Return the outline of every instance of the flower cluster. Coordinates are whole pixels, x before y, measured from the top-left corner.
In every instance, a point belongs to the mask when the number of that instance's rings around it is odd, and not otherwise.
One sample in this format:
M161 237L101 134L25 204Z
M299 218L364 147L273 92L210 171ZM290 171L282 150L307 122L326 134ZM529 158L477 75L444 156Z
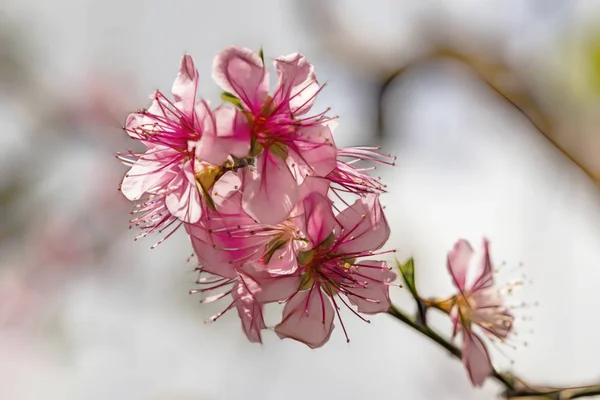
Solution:
M371 167L360 166L366 160L392 165L395 160L371 147L337 148L332 135L336 122L324 112L314 113L310 111L323 86L318 83L313 66L299 53L274 59L277 82L272 92L262 53L231 46L215 56L212 78L223 90L224 104L212 109L208 102L197 98L198 73L190 56L184 54L172 90L173 100L158 91L151 96L151 107L129 115L124 130L147 147L146 153L118 156L131 167L120 186L127 199L137 202L132 224L142 229L141 237L153 232L167 232L162 241L183 225L191 239L201 274L196 292L209 292L204 302L230 297L231 302L224 311L210 318L215 320L228 310L237 309L245 333L252 342L261 342L261 331L267 327L262 314L266 303L285 302L281 322L274 327L279 337L295 339L313 348L322 346L331 336L335 314L339 317L340 304L345 305L357 315L386 312L390 305L388 289L395 276L383 261L374 261L371 256L386 253L380 250L391 233L378 197L386 187L367 173ZM344 200L349 194L356 198L352 205Z

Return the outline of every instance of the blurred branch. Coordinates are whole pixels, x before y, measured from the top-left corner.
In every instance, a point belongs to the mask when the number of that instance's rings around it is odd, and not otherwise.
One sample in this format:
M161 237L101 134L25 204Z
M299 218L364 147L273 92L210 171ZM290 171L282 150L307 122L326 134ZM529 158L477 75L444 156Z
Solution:
M558 123L552 116L552 111L539 102L531 88L522 81L511 67L497 57L493 60L486 59L484 55L471 50L461 41L450 42L444 32L435 23L424 36L427 41L423 46L427 50L417 57L405 55L400 49L390 48L382 49L363 39L363 35L346 29L335 16L330 3L316 0L299 3L298 10L304 12L306 19L310 21L311 31L319 38L319 42L329 55L362 74L375 78L377 82L377 135L381 138L386 134L384 101L386 93L398 79L403 78L408 72L435 61L450 59L460 62L474 72L495 93L532 124L532 126L592 179L596 184L600 185L600 171L596 171L589 167L584 160L583 149L566 149L565 142L558 139Z

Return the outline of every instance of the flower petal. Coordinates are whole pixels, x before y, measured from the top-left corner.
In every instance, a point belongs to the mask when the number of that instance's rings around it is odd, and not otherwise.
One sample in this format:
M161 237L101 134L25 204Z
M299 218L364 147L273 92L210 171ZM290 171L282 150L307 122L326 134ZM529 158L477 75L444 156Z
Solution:
M357 306L358 312L369 314L375 314L387 311L391 305L389 295L389 284L396 279L396 274L389 270L385 261L378 261L370 260L361 262L358 270L360 275L355 278L360 281L366 282L366 286L361 287L357 284L348 295L348 299Z
M299 199L299 191L297 183L283 159L266 149L257 159L256 169L244 171L244 182L243 205L245 211L259 222L268 225L275 225L287 218Z
M212 118L206 118L203 134L198 144L196 154L199 159L206 161L215 165L221 165L227 160L230 155L240 158L247 156L250 149L250 131L245 117L240 111L231 107L221 106L213 111Z
M260 302L265 303L286 300L297 292L302 277L296 272L297 267L292 269L288 266L295 263L295 252L289 251L282 251L280 254L284 256L279 260L277 253L268 265L260 263L248 264L244 265L244 270L252 279L258 283L261 289L256 295L257 298ZM289 256L293 257L292 261Z
M154 194L175 177L177 173L172 167L165 168L165 163L161 159L168 153L172 151L169 149L156 147L155 150L148 151L135 162L124 178L121 185L121 191L126 198L132 201L138 200L146 193L152 193Z
M182 171L177 174L171 183L170 188L172 191L167 194L165 199L165 203L170 213L184 222L194 223L199 220L202 213L202 208L200 195L194 180L193 173L191 170L191 163L188 161L184 166Z
M371 194L359 199L351 206L342 211L337 217L338 222L342 225L342 231L340 235L344 238L336 249L337 253L352 253L376 250L382 247L390 236L390 229L377 195Z
M319 90L319 87L313 67L302 54L295 53L285 56L281 56L274 60L274 65L276 69L278 77L278 85L275 91L275 95L276 103L288 102L290 111L295 115L301 115L309 111L314 101Z
M467 370L470 379L473 385L477 387L482 386L485 380L492 371L492 366L490 358L484 343L480 338L469 329L465 329L463 332L463 341L462 360Z
M172 93L176 102L182 102L183 104L182 110L185 112L191 112L195 101L196 94L199 77L198 72L190 55L184 54L181 59L178 73L172 88Z
M219 53L214 59L212 77L215 82L225 91L236 95L248 111L259 111L266 100L268 95L269 83L269 78L268 73L261 59L255 52L250 49L232 46L227 48Z
M288 301L284 308L282 321L275 327L275 331L280 338L290 338L301 342L314 349L323 346L329 339L333 330L334 311L332 306L328 297L322 293L319 287L313 287L312 289L298 293Z
M298 131L298 138L294 143L295 146L294 151L296 154L288 159L288 165L296 164L297 173L300 177L313 176L325 177L337 167L337 150L330 130L327 125L316 125L314 126L304 127Z
M248 339L252 342L262 343L260 331L266 327L263 317L263 305L257 301L253 293L259 289L256 284L248 277L242 274L239 279L235 287L234 300L236 300L236 307L242 323L242 327Z
M455 284L461 292L467 289L466 284L466 278L473 256L474 252L470 244L466 240L462 239L455 244L453 249L448 253L447 260L447 266Z
M333 213L331 201L317 192L313 193L303 200L303 202L305 213L305 220L304 229L312 247L315 247L322 243L332 232L337 223Z
M481 256L480 262L472 269L472 273L468 275L467 284L471 292L473 292L492 287L494 282L493 273L489 250L489 241L484 238L483 243L483 253Z

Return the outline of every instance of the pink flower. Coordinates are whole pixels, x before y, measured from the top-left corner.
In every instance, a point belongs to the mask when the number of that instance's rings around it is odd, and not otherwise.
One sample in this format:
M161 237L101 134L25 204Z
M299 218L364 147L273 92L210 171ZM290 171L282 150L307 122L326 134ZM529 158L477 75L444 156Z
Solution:
M374 314L387 311L390 305L389 286L396 276L389 269L384 261L360 260L379 253L374 252L384 245L389 236L389 228L376 195L370 195L358 200L335 218L329 200L317 194L312 198L308 198L304 202L307 209L305 226L310 249L298 254L298 285L296 291L288 300L283 312L283 319L274 329L281 338L293 338L315 349L327 342L333 329L333 313L337 313L347 339L349 340L338 310L338 301L342 303L360 318L365 319L357 313ZM343 298L356 306L357 312Z
M481 386L493 368L485 345L481 338L473 331L473 327L477 326L483 334L503 341L508 335L512 329L514 318L505 305L498 290L494 287L494 283L489 252L489 241L484 238L483 253L480 258L474 261L474 251L466 240L459 240L448 254L448 268L459 293L445 303L451 307L449 311L454 325L454 336L460 329L463 339L463 362L474 386Z
M310 117L305 117L321 88L317 82L313 67L298 53L273 60L279 81L272 96L269 95L269 75L261 58L251 50L237 47L229 47L216 56L213 66L213 78L225 92L225 97L236 104L245 115L252 140L251 157L257 157L255 166L245 171L243 206L246 212L262 224L277 224L287 217L300 199L300 187L307 176L326 176L336 167L336 150L328 123L330 119L325 117L323 113Z
M195 253L204 272L224 277L233 277L237 275L239 268L246 264L259 262L263 264L271 264L269 267L273 273L276 268L271 261L274 258L287 260L286 264L278 263L278 267L290 272L296 268L295 255L304 245L302 230L302 220L303 209L298 207L283 221L277 224L268 225L259 223L242 209L242 192L238 189L242 184L239 177L240 173L227 172L213 187L213 198L215 202L217 211L208 210L203 219L196 224L186 224L186 230L190 236ZM283 273L282 269L276 273Z
M125 129L133 139L141 141L148 148L144 154L129 153L132 158L120 156L121 160L132 167L124 178L120 189L129 200L136 201L144 198L135 213L141 215L132 220L132 224L141 227L144 231L140 237L155 231L162 231L178 221L193 223L198 221L207 208L211 206L210 191L215 182L224 173L223 166L230 155L244 157L249 149L249 135L247 131L239 128L239 112L223 107L212 112L205 101L196 101L198 74L190 55L183 55L178 74L172 89L174 102L170 101L159 91L155 91L150 109L131 114L128 118Z

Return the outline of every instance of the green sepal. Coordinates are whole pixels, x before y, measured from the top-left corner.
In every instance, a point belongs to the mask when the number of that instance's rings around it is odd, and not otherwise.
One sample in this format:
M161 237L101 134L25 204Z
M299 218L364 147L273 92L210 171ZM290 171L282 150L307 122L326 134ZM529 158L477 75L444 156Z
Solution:
M310 250L306 251L302 251L298 253L297 260L299 265L301 266L305 266L309 264L314 259L315 255L315 251L313 250Z
M269 151L273 154L278 156L285 161L286 159L287 161L288 153L288 149L286 145L282 143L276 142L277 143L273 143L269 148Z
M314 283L314 279L310 271L308 271L302 275L301 280L298 287L298 290L307 290L311 288Z
M265 264L268 264L276 251L282 248L286 245L287 241L281 238L281 236L278 236L274 238L265 246L265 251L264 260Z
M333 232L326 237L317 247L316 249L320 251L324 251L328 249L333 244L335 240L335 236Z
M415 299L419 299L419 296L416 287L415 271L413 258L411 258L402 265L396 258L396 264L408 289L412 295Z
M228 102L232 104L236 107L243 110L243 107L240 100L234 95L232 93L226 92L222 92L221 95L221 99L226 102Z
M251 141L251 145L249 154L249 158L253 158L256 157L262 153L264 149L261 143L257 141L255 137L252 137Z
M207 206L208 206L211 211L216 211L216 207L213 199L209 192L204 187L202 184L198 184L206 201Z

